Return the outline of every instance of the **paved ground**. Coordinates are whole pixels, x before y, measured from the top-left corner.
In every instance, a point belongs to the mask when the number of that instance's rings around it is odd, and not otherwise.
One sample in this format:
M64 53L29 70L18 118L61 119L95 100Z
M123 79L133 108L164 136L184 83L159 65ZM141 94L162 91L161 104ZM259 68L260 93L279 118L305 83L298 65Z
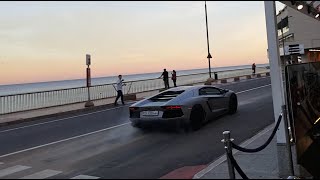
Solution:
M233 151L235 159L240 167L249 179L279 179L278 172L278 163L276 143L276 138L273 138L270 144L263 150L259 152L255 153L246 153L240 152L234 149ZM225 155L220 158L198 173L193 177L196 179L229 179L228 165L226 159ZM256 148L260 146L267 141L270 136L272 131L275 128L273 123L254 137L247 141L251 142L245 142L239 146L251 149ZM235 171L236 179L242 179L242 177Z
M173 171L180 168L193 167L204 167L224 153L223 146L220 141L224 130L231 130L239 143L251 137L259 131L274 122L273 117L272 100L270 84L270 78L264 78L230 84L224 86L238 92L239 110L235 115L222 117L207 124L199 131L186 134L179 134L168 128L158 127L146 131L142 131L131 127L128 118L128 105L115 108L101 110L87 114L79 113L72 117L66 115L58 118L54 117L0 128L0 141L3 145L0 149L0 162L5 163L0 165L0 169L6 169L3 173L3 178L19 178L33 173L48 174L55 178L70 178L80 175L89 175L93 177L110 178L164 178ZM186 171L182 170L181 176L185 175ZM14 174L12 169L18 171ZM33 167L26 169L22 167Z

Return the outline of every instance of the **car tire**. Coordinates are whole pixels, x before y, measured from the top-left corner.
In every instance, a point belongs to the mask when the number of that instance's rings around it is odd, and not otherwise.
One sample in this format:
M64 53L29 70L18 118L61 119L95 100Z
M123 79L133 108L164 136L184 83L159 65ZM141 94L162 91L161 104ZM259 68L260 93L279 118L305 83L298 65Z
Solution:
M205 114L203 109L201 105L195 105L192 109L190 116L190 124L193 131L195 131L199 130L202 126L205 118Z
M238 104L237 96L234 94L233 93L230 97L229 104L229 114L235 114L237 112Z

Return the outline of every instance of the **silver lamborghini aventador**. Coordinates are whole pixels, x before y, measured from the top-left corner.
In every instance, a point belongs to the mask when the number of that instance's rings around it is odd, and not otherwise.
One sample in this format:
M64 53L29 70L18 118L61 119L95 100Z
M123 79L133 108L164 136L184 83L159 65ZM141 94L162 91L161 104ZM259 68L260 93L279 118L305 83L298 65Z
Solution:
M183 86L169 89L135 103L129 107L130 115L130 120L133 126L140 128L147 123L174 123L179 128L192 128L193 130L197 130L207 121L216 117L227 113L232 114L237 112L238 103L236 94L230 90L218 88L210 85L201 85L199 86Z

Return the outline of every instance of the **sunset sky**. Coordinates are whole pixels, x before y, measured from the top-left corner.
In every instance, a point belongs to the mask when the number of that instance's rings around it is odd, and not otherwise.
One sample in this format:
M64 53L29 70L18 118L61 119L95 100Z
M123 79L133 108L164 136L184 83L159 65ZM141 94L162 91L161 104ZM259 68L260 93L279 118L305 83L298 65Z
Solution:
M151 72L160 72L163 68L181 70L186 69L207 68L208 62L206 58L207 52L204 1L117 1L78 2L74 1L64 2L53 1L41 2L24 1L16 2L2 2L0 4L0 47L1 51L0 58L0 84L11 84L35 82L85 78L85 54L91 54L92 62L91 69L93 77L100 77L112 75ZM264 1L223 2L207 1L210 47L213 58L211 62L213 67L226 66L267 63L267 42L264 9ZM277 3L277 7L283 7L282 3Z

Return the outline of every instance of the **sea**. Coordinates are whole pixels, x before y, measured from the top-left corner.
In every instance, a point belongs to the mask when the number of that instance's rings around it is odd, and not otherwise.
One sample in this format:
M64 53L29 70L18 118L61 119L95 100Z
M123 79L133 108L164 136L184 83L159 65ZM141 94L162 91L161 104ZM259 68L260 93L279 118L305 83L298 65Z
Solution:
M74 79L72 80L51 81L45 82L26 83L22 84L0 85L0 96L10 95L15 94L29 93L33 92L46 91L54 90L71 88L82 87L86 86L86 79ZM145 73L141 74L137 74L123 75L123 79L126 81L133 81L149 79L158 78L162 74L162 70L161 72ZM114 83L117 81L117 76L108 76L106 77L99 77L91 79L91 86L100 85ZM251 68L251 65L242 65L238 66L234 66L220 67L212 68L212 77L214 72L218 72L227 71L247 68ZM202 69L196 69L184 70L176 71L178 77L184 75L206 73L208 72L208 68L204 68ZM257 68L262 67L268 66L270 64L256 64Z

